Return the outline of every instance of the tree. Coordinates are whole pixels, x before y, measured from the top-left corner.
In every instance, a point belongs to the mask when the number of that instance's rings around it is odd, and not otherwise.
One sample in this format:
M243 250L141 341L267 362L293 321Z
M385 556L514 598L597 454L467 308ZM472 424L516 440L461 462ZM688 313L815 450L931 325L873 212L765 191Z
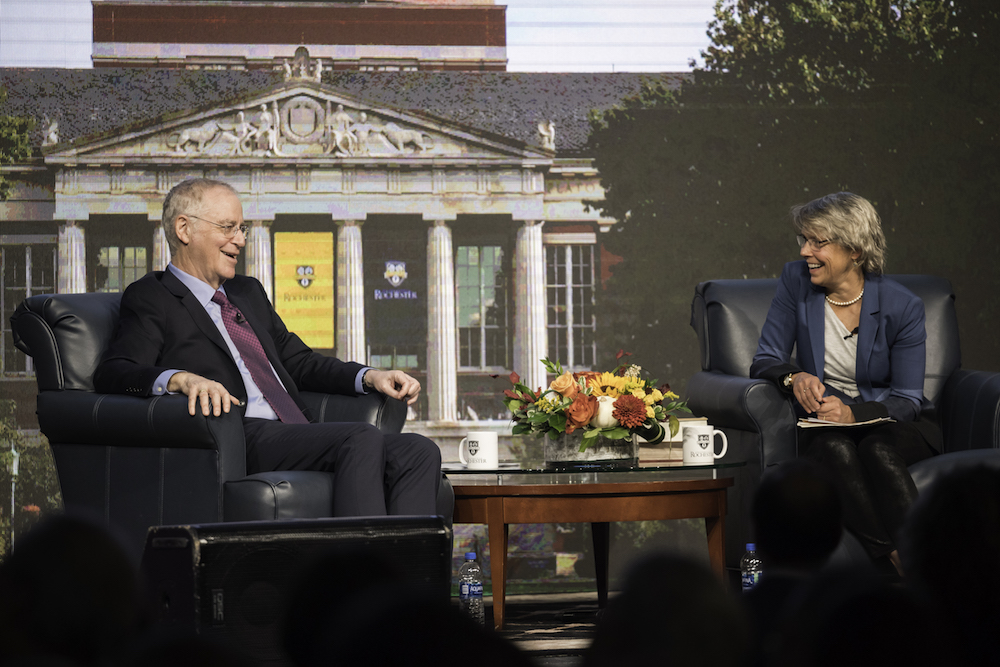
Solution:
M997 66L962 39L986 41L979 33L999 24L994 8L976 2L950 12L946 2L729 2L718 5L706 67L676 94L652 87L615 109L593 116L590 145L607 197L594 205L621 222L602 239L609 251L625 259L613 267L600 306L608 323L599 332L601 350L630 349L654 373L676 383L699 369L697 344L688 323L694 284L712 278L773 277L797 254L788 217L789 207L838 190L852 190L872 200L882 217L889 244L889 273L933 273L951 278L958 295L965 366L1000 370L1000 344L990 332L1000 321L1000 274L991 260L1000 250L996 210L1000 207L997 94L989 75ZM860 11L877 7L889 8L877 17ZM917 6L927 11L925 17L909 19ZM877 54L871 60L850 57L860 52ZM982 12L977 18L969 10L974 3Z
M912 65L941 64L945 45L949 43L955 17L947 2L940 0L857 0L847 1L815 0L726 0L718 3L708 33L713 42L703 54L707 66L700 73L702 83L738 81L754 98L789 103L811 103L827 101L828 96L863 93L878 83L896 79Z
M60 510L62 505L60 489L50 448L44 436L31 437L17 429L14 417L14 400L0 400L0 499L0 556L0 560L10 548L12 533L21 536L42 516ZM12 485L12 476L14 464L14 450L18 453L18 473ZM14 510L13 521L11 515L12 505ZM11 490L15 495L11 499Z
M30 132L34 127L35 123L33 119L3 115L0 115L0 167L11 164L22 162L31 156ZM6 200L9 195L10 185L0 170L0 201ZM2 108L7 98L7 91L0 86L0 108Z

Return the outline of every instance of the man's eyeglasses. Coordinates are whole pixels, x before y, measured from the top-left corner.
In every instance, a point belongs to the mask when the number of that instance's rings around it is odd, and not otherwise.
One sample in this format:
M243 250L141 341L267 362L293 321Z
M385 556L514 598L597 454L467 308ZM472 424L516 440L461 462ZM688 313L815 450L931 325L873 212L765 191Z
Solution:
M831 242L829 239L819 240L807 238L803 235L797 235L796 240L800 248L802 248L808 244L813 250L819 250Z
M222 233L227 238L233 238L236 234L238 230L246 237L249 230L249 226L245 224L232 224L226 225L214 222L189 213L186 216L206 222L223 230Z

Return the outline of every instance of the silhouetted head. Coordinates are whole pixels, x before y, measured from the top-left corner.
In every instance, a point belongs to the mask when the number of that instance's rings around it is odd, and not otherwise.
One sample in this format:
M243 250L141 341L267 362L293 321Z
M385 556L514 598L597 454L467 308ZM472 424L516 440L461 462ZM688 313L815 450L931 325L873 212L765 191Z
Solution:
M757 549L767 569L776 567L811 571L819 569L838 545L842 532L841 505L835 482L824 468L806 459L796 459L769 469L762 478L754 497L752 508L752 519L755 529Z
M138 635L147 622L136 572L124 548L100 525L76 516L56 515L42 520L16 542L14 550L0 568L0 664L4 657L61 658L87 665L105 661Z
M744 618L735 600L724 591L718 578L703 565L682 557L660 554L643 559L629 571L620 595L613 599L597 626L593 642L583 658L586 667L633 665L711 665L720 667L745 664L748 637Z
M947 629L965 665L993 665L1000 653L1000 567L1000 470L979 466L950 473L935 482L915 501L902 531L899 548L908 584L928 607L939 625Z

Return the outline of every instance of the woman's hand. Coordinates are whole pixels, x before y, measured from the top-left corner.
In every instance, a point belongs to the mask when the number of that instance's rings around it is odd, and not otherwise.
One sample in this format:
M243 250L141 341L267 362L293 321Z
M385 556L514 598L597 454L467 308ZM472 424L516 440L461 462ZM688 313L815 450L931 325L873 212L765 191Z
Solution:
M825 388L821 381L814 375L804 372L800 372L792 375L792 392L798 402L807 413L813 413L818 411L824 399Z
M837 396L827 396L822 399L822 404L816 412L817 418L833 422L849 424L855 422L855 418L849 406L845 404Z

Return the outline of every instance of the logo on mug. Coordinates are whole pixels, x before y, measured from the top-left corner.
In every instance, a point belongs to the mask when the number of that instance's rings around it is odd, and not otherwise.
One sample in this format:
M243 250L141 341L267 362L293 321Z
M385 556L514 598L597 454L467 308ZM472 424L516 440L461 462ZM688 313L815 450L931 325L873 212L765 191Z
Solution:
M470 456L475 457L479 450L479 445L478 441L474 441L470 440L468 443L468 449Z
M704 434L700 434L697 436L698 440L698 445L703 449L707 449L711 444L711 436Z

